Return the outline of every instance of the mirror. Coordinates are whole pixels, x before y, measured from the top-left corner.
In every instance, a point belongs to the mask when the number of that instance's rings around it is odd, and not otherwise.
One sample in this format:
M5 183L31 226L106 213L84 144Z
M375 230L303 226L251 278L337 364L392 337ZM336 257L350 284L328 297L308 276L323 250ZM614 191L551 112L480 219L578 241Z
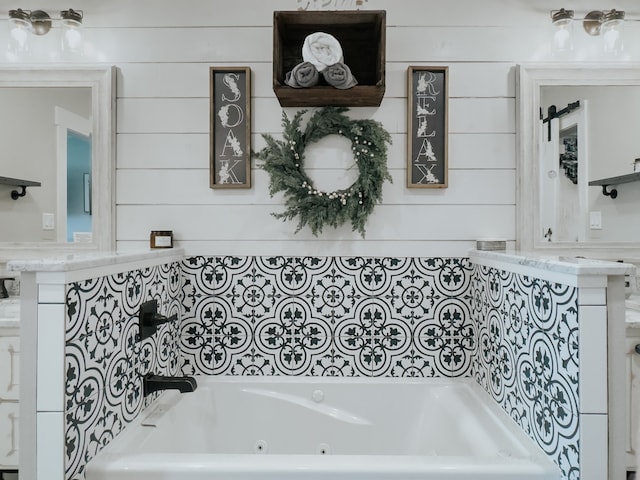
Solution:
M114 194L113 181L115 169L114 127L115 115L115 68L98 66L63 68L0 68L0 102L4 107L0 126L3 130L1 137L16 139L0 158L0 177L37 182L42 186L27 186L25 196L12 199L12 190L21 193L21 186L0 184L0 261L28 257L36 254L83 250L114 251ZM25 134L25 125L32 130Z
M637 132L640 121L640 67L631 65L590 65L565 66L520 65L517 72L518 116L517 136L518 140L517 162L518 174L517 223L517 249L566 254L567 249L576 250L576 254L608 258L637 257L640 252L640 176L634 174L634 160L640 156L640 137ZM609 192L616 187L618 194L616 198L602 192ZM603 190L602 183L610 185Z

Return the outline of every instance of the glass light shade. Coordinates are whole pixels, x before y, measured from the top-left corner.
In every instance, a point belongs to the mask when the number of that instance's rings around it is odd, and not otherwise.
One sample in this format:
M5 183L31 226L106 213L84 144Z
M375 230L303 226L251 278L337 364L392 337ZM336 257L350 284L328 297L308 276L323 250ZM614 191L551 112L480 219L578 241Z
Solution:
M566 51L573 50L573 23L571 22L561 25L557 25L554 33L553 42L554 50L559 51Z
M80 53L82 49L83 43L83 38L82 34L80 30L76 28L65 28L63 32L62 41L62 49L66 52Z
M601 34L603 38L603 49L606 54L617 55L623 52L624 48L623 36L623 32L625 12L614 10L612 10L605 14L601 28Z
M75 11L71 9L69 10L61 11L62 35L62 48L64 52L80 53L83 47L82 22L82 12Z
M20 9L15 10L10 10L9 15L9 38L7 48L7 53L9 60L14 61L18 60L29 51L29 32L31 25L29 19L29 14Z
M557 11L552 11L552 22L554 27L553 42L553 50L559 52L573 50L573 20L574 12L571 10L565 10L564 8Z

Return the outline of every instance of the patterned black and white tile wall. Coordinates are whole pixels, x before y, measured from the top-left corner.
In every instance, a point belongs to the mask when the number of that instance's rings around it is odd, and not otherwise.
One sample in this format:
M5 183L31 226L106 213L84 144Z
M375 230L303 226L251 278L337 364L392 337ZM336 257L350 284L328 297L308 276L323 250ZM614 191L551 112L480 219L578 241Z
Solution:
M576 288L474 264L471 282L471 311L477 334L477 351L472 364L473 376L520 426L559 466L565 479L579 479L579 459L578 335L578 294Z
M464 376L469 374L475 334L469 311L470 266L467 259L451 258L241 257L191 257L184 261L184 313L180 333L184 374L256 375L365 376Z
M65 463L65 479L82 479L84 465L138 415L144 405L141 376L149 372L172 375L179 372L179 325L164 324L153 337L140 342L138 336L138 311L143 302L153 298L158 300L160 312L168 315L181 313L180 295L182 274L180 262L126 272L118 275L95 278L67 285L66 302L67 311L65 357L66 367L65 422Z

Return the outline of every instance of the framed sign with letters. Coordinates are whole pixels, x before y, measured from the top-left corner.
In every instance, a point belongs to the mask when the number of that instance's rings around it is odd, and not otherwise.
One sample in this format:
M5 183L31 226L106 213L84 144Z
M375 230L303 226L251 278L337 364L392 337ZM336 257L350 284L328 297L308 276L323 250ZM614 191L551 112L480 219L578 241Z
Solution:
M210 188L251 188L251 159L250 114L251 80L251 72L249 67L210 67L210 88L211 94L210 117Z
M448 184L448 165L447 161L448 145L448 122L447 111L448 67L433 67L412 66L408 67L408 121L407 125L408 131L407 188L446 188Z

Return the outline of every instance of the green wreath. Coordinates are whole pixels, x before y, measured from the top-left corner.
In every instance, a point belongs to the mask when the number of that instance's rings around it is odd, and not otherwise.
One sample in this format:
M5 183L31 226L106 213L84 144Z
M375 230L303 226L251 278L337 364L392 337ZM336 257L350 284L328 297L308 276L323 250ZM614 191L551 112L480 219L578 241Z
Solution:
M283 111L283 140L275 140L271 135L263 134L267 146L254 155L265 162L260 166L270 174L270 195L284 191L286 212L271 214L284 221L298 217L297 233L307 224L315 237L322 232L324 225L336 227L350 220L353 229L365 237L365 224L376 203L382 201L382 187L385 180L392 181L386 165L387 143L391 144L391 137L379 122L371 120L352 120L343 113L349 110L345 107L323 107L312 114L303 132L300 127L305 110L298 111L291 121ZM347 189L325 192L317 190L304 170L305 148L310 144L334 133L350 139L359 174L358 179Z

